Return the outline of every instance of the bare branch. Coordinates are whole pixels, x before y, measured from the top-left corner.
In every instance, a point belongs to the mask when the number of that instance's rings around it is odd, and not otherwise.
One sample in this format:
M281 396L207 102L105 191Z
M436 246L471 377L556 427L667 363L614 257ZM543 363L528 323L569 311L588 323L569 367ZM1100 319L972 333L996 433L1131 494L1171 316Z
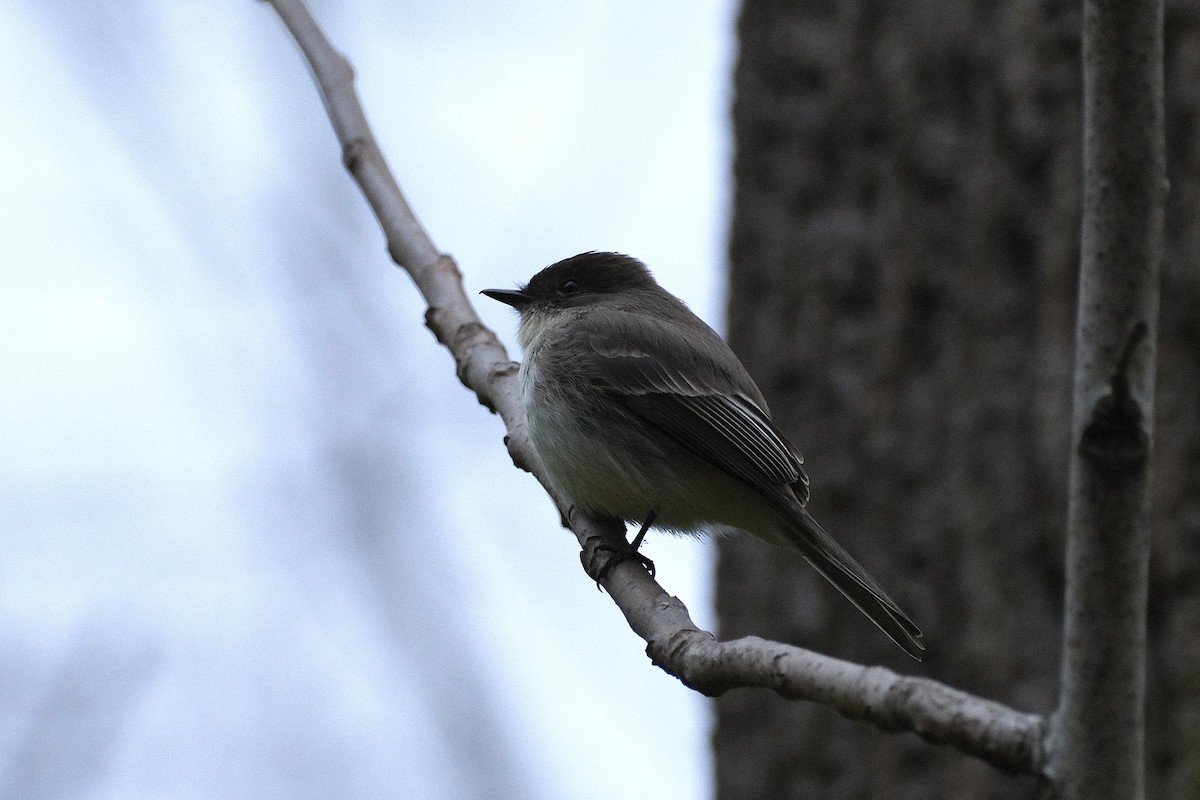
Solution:
M735 688L756 687L771 689L788 699L813 701L829 706L849 718L868 721L885 730L912 732L935 744L949 745L1006 770L1045 777L1048 763L1045 742L1047 723L1042 716L1017 712L1001 704L979 698L928 679L901 676L883 667L866 667L781 643L750 636L722 643L695 626L682 602L660 590L644 571L633 567L605 584L635 631L647 641L647 653L655 664L697 691L713 697Z
M616 563L601 583L624 614L632 629L647 642L647 653L655 664L702 693L714 695L736 687L768 687L791 699L804 699L827 704L849 717L869 721L887 730L909 730L933 742L951 745L1007 770L1045 775L1044 720L924 679L904 678L886 669L863 667L779 643L751 637L724 643L694 625L684 604L667 594L636 561ZM310 66L343 151L343 159L382 224L391 257L408 272L427 301L426 324L454 355L459 379L479 397L481 403L500 414L507 427L506 443L516 465L533 473L552 496L566 520L567 509L551 488L529 436L517 380L517 369L494 334L481 324L463 290L461 275L452 259L437 250L406 202L371 133L355 91L351 66L330 45L301 0L269 0L300 46ZM574 513L569 520L582 548L595 547L595 540L624 541L624 526Z
M1163 0L1085 0L1083 34L1084 100L1084 204L1076 341L1068 520L1066 613L1061 705L1053 720L1054 778L1063 800L1144 797L1144 723L1146 624L1149 548L1149 451L1153 427L1155 343L1158 309L1166 191L1163 77Z

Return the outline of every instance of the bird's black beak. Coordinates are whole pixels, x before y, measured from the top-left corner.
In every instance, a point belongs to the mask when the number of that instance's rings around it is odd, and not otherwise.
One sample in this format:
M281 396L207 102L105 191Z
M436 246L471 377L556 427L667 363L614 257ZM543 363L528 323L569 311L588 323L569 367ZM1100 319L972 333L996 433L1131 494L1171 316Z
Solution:
M509 305L518 310L522 309L530 300L529 296L523 291L519 290L488 289L480 291L480 293L493 299Z

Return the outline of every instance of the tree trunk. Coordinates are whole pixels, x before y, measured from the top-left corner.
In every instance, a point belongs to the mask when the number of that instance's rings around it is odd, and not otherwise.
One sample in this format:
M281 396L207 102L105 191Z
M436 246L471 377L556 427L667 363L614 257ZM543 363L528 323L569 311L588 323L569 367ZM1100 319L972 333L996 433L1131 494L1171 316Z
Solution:
M801 561L749 540L721 543L717 595L722 637L755 634L938 679L1030 711L1050 713L1056 705L1061 644L1063 537L1080 202L1080 20L1078 3L899 2L830 4L749 0L743 6L734 116L737 153L731 255L730 340L771 402L776 419L805 454L812 485L810 509L923 627L929 649L924 665L915 665ZM1193 797L1200 791L1200 315L1200 3L1169 3L1166 27L1169 199L1159 355L1148 671L1148 796ZM719 798L1029 798L1039 793L1033 779L1008 776L957 754L840 718L822 708L747 690L718 699L715 741Z

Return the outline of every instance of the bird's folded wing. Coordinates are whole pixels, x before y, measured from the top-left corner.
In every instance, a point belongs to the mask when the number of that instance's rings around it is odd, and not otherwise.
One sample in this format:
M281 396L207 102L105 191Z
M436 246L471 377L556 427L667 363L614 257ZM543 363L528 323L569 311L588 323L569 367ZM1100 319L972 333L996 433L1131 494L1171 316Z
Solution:
M803 457L776 428L764 410L738 387L738 378L722 370L720 362L703 378L680 361L649 354L634 341L616 341L606 338L593 338L586 371L601 389L635 414L716 467L760 490L770 491L789 485L803 504L808 498L808 480L802 468Z

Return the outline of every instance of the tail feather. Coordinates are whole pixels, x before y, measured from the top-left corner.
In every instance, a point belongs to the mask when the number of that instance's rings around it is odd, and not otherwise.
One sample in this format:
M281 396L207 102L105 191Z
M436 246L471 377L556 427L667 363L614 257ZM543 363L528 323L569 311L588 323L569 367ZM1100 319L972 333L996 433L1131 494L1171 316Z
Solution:
M925 648L921 642L922 632L912 620L883 589L816 521L805 509L797 504L791 510L786 531L788 543L799 550L808 562L890 638L915 660L921 661L921 653Z

